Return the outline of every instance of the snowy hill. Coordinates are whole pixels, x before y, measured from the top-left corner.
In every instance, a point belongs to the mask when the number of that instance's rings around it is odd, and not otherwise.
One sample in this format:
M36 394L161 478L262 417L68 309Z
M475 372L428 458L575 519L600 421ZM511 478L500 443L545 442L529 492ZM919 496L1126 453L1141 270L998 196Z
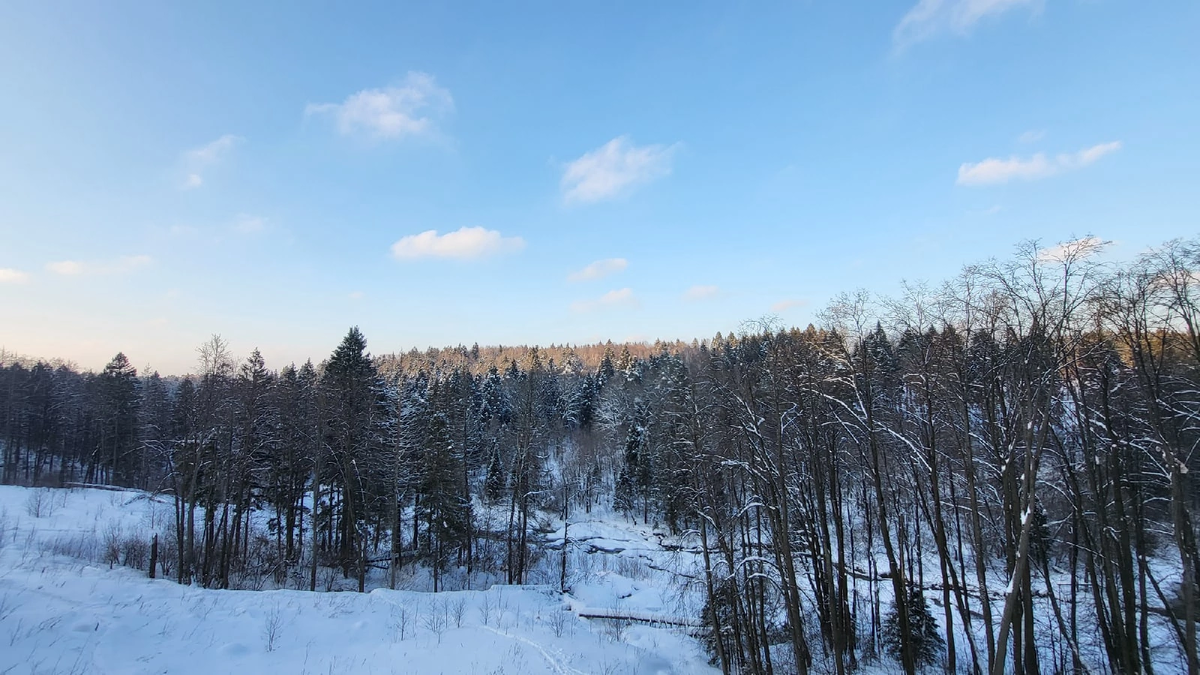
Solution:
M666 579L670 553L661 547L648 529L602 521L571 525L570 538L622 553L588 553L586 547L573 547L572 595L563 596L550 586L492 587L485 591L429 593L378 588L366 593L339 592L211 590L179 585L125 565L145 568L147 551L130 542L148 543L153 533L167 530L171 506L141 492L92 489L37 490L3 485L0 494L0 673L364 673L575 674L584 673L639 674L714 672L686 628L667 624L688 601ZM598 618L606 616L632 617L641 621Z

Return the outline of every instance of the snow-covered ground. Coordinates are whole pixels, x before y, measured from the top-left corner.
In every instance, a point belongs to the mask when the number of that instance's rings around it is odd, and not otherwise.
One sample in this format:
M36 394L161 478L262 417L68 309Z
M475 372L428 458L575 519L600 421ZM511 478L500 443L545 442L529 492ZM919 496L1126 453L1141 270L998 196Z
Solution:
M322 571L318 587L344 590L312 593L304 590L210 590L146 576L147 544L156 531L165 542L172 527L171 501L134 491L99 489L32 489L0 485L0 674L227 673L531 674L715 674L697 640L691 637L703 603L696 541L676 537L603 510L573 517L568 532L567 595L557 592L561 569L562 522L540 522L546 549L530 575L533 586L487 585L484 572L473 576L470 589L429 594L428 572L405 567L399 582L405 590L388 590L386 571L376 570L368 579L369 593L348 592L357 584L332 570ZM1160 617L1152 616L1155 672L1182 672L1177 646ZM1099 636L1083 632L1080 646L1090 664L1103 664ZM898 673L900 665L887 657L860 664L863 673ZM856 611L867 617L871 588L852 576L857 589ZM992 597L1002 604L1002 570L992 570ZM935 621L941 622L940 591L926 590ZM968 663L965 632L957 625L960 669ZM446 589L466 587L461 569L443 578ZM892 603L889 583L875 585L884 611ZM1091 625L1091 605L1082 596L1078 608L1081 624ZM1055 572L1055 583L1065 601L1069 593L1065 573ZM806 625L812 644L821 641L815 616ZM270 579L238 581L242 587L270 586ZM818 654L814 672L831 671L831 664ZM1176 572L1165 563L1157 576L1170 582ZM306 577L285 581L285 586L308 586ZM136 568L107 562L114 557L124 564L133 556ZM1046 622L1047 640L1053 643L1057 631ZM1049 621L1049 607L1038 613L1040 623ZM927 569L936 569L936 559L925 560Z
M698 644L682 627L583 617L622 614L650 619L693 619L697 614L692 595L680 590L687 577L677 577L672 558L683 554L664 549L650 529L604 519L572 525L569 576L572 594L565 597L550 587L492 587L488 590L437 593L377 589L365 594L338 592L209 590L146 577L146 572L105 563L109 542L148 541L153 533L170 531L171 505L138 492L91 489L34 490L0 485L0 673L201 673L322 673L612 674L713 673Z

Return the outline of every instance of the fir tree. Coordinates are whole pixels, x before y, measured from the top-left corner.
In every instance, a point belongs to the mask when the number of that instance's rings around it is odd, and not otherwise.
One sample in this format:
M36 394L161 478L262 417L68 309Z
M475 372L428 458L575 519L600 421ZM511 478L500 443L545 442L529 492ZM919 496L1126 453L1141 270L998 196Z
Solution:
M488 463L485 481L485 495L490 502L495 503L503 496L506 486L506 474L502 463L498 444L493 444Z
M105 440L106 448L103 456L107 459L110 482L120 485L134 484L134 469L139 462L134 456L138 445L136 441L140 383L137 378L137 371L123 353L118 353L105 367L99 378L104 430L101 437Z
M939 631L938 625L920 588L914 585L909 588L907 603L910 632L908 639L916 662L920 665L934 665L945 648L945 642ZM883 626L883 644L887 653L898 661L902 660L902 648L905 638L901 633L898 610L894 606L886 616Z

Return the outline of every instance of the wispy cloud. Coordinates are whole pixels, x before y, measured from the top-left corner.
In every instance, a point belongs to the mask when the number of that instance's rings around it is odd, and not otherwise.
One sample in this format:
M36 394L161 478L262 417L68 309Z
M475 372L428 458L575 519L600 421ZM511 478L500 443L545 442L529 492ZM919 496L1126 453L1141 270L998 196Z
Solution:
M893 31L894 44L900 49L943 33L950 33L962 36L969 34L981 20L1023 7L1030 8L1035 11L1040 9L1044 0L921 0L904 15Z
M67 260L51 262L46 265L46 270L59 275L68 276L102 275L127 273L146 266L152 262L152 257L145 255L138 255L134 256L125 256L109 261L96 261L84 262L72 260Z
M594 202L612 198L626 194L636 187L671 174L673 157L678 144L668 146L660 145L635 146L627 136L620 136L571 162L566 166L560 185L565 203Z
M219 163L228 157L236 146L244 141L241 137L231 134L227 134L203 146L186 151L183 157L184 166L187 173L182 186L186 189L193 189L201 187L205 183L203 173L211 167Z
M793 309L807 306L809 302L803 299L787 299L774 303L771 307L772 312L784 312Z
M214 163L225 157L235 146L243 140L239 137L231 134L226 134L203 146L187 151L188 159L202 165L206 165Z
M500 232L479 227L464 227L456 231L440 235L437 230L430 230L414 235L405 236L392 245L391 250L394 257L401 260L410 260L426 258L458 259L463 260L480 258L522 250L526 244L521 237L503 237Z
M67 276L74 276L83 274L85 268L84 264L76 261L66 260L64 261L51 262L46 265L47 270L56 274Z
M718 295L720 289L715 285L696 285L691 287L685 292L683 296L685 300L693 300L691 301L710 299Z
M989 158L977 163L964 163L959 167L957 181L958 185L973 186L1006 183L1012 180L1033 180L1052 176L1091 165L1103 157L1120 149L1123 145L1118 140L1093 146L1075 153L1064 153L1050 157L1043 153L1038 153L1028 158L1013 156L1006 158Z
M437 120L454 111L454 101L449 91L437 84L434 77L426 73L413 71L408 73L400 84L377 89L366 89L350 95L341 103L308 104L305 115L330 115L339 133L346 135L361 134L375 139L398 140L407 137L437 134Z
M27 273L16 269L8 268L0 268L0 284L23 284L27 282L29 277Z
M568 281L575 282L587 281L600 279L620 272L626 269L628 265L627 259L622 258L610 258L593 262L583 268L568 275Z
M240 234L253 234L262 232L267 229L268 225L267 219L262 217L245 214L238 214L234 220L233 227L234 231Z
M1024 132L1018 137L1018 141L1023 144L1028 144L1037 142L1045 138L1046 134L1045 130L1031 130Z
M1091 235L1063 242L1037 251L1037 258L1044 262L1061 262L1071 259L1079 259L1088 257L1099 252L1111 243L1094 236Z
M606 308L625 307L636 307L639 303L631 288L625 288L610 291L595 299L578 301L571 304L572 311L579 313L588 312Z

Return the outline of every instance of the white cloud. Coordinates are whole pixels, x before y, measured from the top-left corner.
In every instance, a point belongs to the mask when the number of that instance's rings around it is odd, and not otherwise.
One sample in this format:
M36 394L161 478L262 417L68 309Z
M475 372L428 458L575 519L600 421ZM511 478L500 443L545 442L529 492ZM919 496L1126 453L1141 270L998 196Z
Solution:
M1120 141L1107 142L1109 143L1098 144L1073 155L1058 155L1060 162L1065 161L1067 168L1076 168L1086 166L1096 161L1106 155L1121 149L1122 145Z
M807 300L801 299L788 299L774 303L771 307L772 312L783 312L788 310L807 306L809 304Z
M112 261L104 261L84 262L69 260L52 262L45 265L48 271L65 276L102 275L128 273L152 263L152 258L145 255L125 256Z
M236 232L243 234L252 234L264 231L267 227L267 219L261 217L244 214L239 214L234 221L233 227Z
M188 151L187 155L188 159L202 165L209 165L222 159L243 139L231 134L226 134L215 140L201 147Z
M901 48L942 33L951 33L962 36L969 34L976 24L987 17L999 15L1019 7L1029 7L1035 11L1041 8L1043 0L921 0L905 14L893 32L894 43Z
M1079 259L1086 258L1097 253L1110 243L1090 235L1077 239L1066 241L1050 247L1037 250L1037 258L1044 262L1063 262L1069 259Z
M116 271L127 271L150 264L152 261L152 257L145 255L139 255L135 256L127 256L120 258L112 269Z
M677 145L666 146L660 145L634 146L627 136L621 136L569 163L566 167L560 184L565 202L593 202L615 197L626 193L635 187L668 175L672 172L672 161Z
M568 281L575 282L597 280L622 271L626 269L628 265L627 259L621 258L610 258L593 262L586 266L580 270L573 272L567 277Z
M606 308L623 307L636 307L639 303L631 288L626 287L621 289L609 291L596 299L573 302L571 306L572 311L582 313Z
M8 283L15 284L25 284L28 280L28 274L19 270L8 268L0 268L0 284Z
M405 236L392 245L391 250L394 257L401 260L410 260L423 258L472 259L522 250L526 242L520 237L503 237L500 232L479 227L464 227L440 236L436 230L430 230L414 235Z
M203 146L184 152L184 164L188 172L183 184L183 189L193 189L201 187L204 183L203 172L226 158L238 144L245 140L238 136L230 134L226 134Z
M399 139L409 136L431 135L437 131L436 119L454 110L453 98L448 90L437 85L433 76L420 72L409 72L400 84L379 89L366 89L351 95L341 103L308 104L305 115L326 114L332 115L338 132L345 135L361 134L382 139Z
M51 262L46 265L46 270L62 275L79 275L83 273L84 269L84 265L78 262L69 260L65 261Z
M684 299L689 300L699 300L710 299L716 296L719 292L719 288L714 285L695 285L688 289L684 294Z
M1115 141L1093 146L1075 153L1064 153L1050 157L1042 153L1038 153L1027 159L1014 156L1007 158L989 158L977 163L965 163L959 166L957 184L971 186L1004 183L1014 180L1033 180L1047 177L1088 166L1106 155L1119 150L1122 146L1121 142Z
M354 300L360 300L365 297L365 293L362 291L355 291L348 294L349 299Z
M1046 136L1046 132L1043 130L1030 130L1023 133L1018 137L1018 141L1023 144L1030 144L1041 140Z
M598 302L602 305L622 305L636 303L636 300L631 289L627 287L617 290L610 291L601 296Z

